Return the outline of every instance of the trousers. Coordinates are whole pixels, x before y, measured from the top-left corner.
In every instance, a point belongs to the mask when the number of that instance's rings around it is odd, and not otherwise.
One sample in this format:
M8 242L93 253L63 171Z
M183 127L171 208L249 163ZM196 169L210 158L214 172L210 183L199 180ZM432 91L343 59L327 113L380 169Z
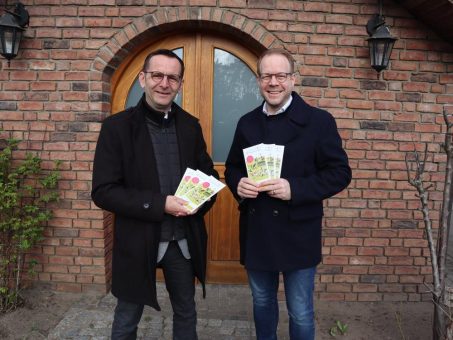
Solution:
M287 306L289 317L289 334L291 340L315 340L313 296L316 267L310 268L283 272L283 279ZM279 271L259 271L247 270L248 278L252 293L254 318L256 331L257 340L277 340L277 329L279 316L279 312L277 296L279 281Z
M173 340L197 340L196 326L197 322L197 317L195 303L195 277L192 263L190 259L184 258L176 241L171 241L166 252L159 265L163 270L166 285L173 311ZM137 330L145 305L133 303L118 299L117 305L115 309L111 338L113 340L133 340L137 338Z

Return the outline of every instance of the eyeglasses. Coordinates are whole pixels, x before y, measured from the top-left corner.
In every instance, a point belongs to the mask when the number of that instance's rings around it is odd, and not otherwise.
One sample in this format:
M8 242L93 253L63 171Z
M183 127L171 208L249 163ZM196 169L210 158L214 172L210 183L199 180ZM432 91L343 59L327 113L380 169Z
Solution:
M277 82L281 83L285 82L288 78L290 76L294 74L292 73L285 73L281 72L283 73L269 74L263 74L258 77L261 82L266 83L270 82L273 76L274 78L274 75L277 81Z
M154 82L159 83L163 80L165 76L167 77L167 81L172 85L176 85L180 83L181 79L180 75L174 74L165 74L161 72L155 71L143 71L143 73L152 75L151 76L151 78Z

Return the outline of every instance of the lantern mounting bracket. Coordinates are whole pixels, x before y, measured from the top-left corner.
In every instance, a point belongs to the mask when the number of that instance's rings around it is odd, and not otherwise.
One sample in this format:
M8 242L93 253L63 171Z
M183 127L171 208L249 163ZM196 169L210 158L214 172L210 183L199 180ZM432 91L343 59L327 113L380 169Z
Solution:
M368 35L371 36L378 30L378 28L385 24L385 17L380 14L375 14L367 23L366 28Z
M28 26L29 22L29 14L25 7L21 2L17 2L15 5L14 11L13 11L6 9L4 11L14 16L18 25L22 27L24 27Z

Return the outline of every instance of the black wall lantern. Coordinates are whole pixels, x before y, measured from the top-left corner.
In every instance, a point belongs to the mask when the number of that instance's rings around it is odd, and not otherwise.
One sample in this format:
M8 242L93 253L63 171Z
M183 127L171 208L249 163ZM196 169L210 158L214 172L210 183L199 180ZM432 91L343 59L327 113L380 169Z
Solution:
M374 15L368 22L366 27L368 35L371 37L367 39L369 45L371 62L371 66L378 72L379 72L388 67L391 53L395 42L397 38L391 36L389 28L385 23L385 19L382 13L382 0L379 0L379 14Z
M15 4L14 12L6 9L5 8L5 12L0 18L0 54L8 60L8 61L17 56L18 51L20 42L24 31L29 22L29 15L27 11L22 3L19 2Z

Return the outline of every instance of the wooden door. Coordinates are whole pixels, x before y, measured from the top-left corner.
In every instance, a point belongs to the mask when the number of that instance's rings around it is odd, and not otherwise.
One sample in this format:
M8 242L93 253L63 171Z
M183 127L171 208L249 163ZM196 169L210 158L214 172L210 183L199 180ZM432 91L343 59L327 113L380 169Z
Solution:
M134 55L128 57L113 76L112 114L135 104L141 90L137 85L137 77L142 67L144 59L150 52L160 48L172 49L183 59L185 66L184 82L178 102L184 109L199 119L208 148L222 181L224 182L224 164L237 120L245 113L258 105L261 100L254 77L257 56L241 45L225 38L199 33L191 33L168 37L145 47ZM205 217L209 235L207 281L213 283L246 283L245 271L239 263L239 237L237 204L227 187L218 194L216 204Z

